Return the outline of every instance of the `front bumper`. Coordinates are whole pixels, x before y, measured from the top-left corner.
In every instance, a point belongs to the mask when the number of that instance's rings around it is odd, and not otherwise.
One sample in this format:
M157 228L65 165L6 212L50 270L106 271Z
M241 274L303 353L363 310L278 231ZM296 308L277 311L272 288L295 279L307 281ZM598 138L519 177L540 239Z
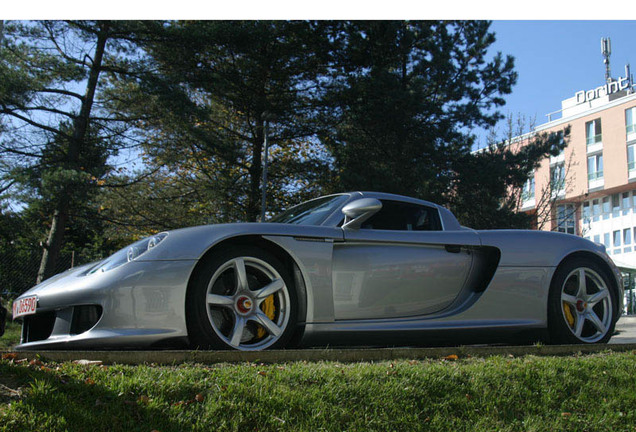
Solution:
M91 267L82 267L57 276L27 291L21 297L38 295L36 314L23 316L21 343L15 349L20 350L59 349L91 349L146 348L170 341L187 341L187 330L185 316L185 300L188 281L196 261L192 260L175 261L134 261L103 273L87 274Z

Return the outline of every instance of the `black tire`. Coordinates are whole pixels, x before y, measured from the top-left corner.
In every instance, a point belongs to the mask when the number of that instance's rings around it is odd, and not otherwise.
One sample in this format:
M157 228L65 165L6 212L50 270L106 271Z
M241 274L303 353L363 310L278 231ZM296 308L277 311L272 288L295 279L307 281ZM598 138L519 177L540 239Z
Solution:
M618 316L617 291L614 280L596 261L586 258L575 258L567 261L558 268L552 279L548 300L548 329L550 336L550 342L554 344L578 344L607 343L613 333Z
M198 349L234 349L248 351L267 349L278 349L286 347L295 331L298 320L298 296L289 272L283 264L272 254L259 248L250 246L231 246L207 258L194 274L189 287L186 300L186 313L188 333L192 348Z

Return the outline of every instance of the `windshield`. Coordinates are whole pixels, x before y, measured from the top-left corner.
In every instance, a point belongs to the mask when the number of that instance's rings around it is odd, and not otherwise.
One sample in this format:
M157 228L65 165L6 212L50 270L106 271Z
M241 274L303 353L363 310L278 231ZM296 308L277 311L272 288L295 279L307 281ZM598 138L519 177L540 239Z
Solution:
M348 199L348 195L333 195L319 198L299 204L272 218L269 222L276 223L283 223L305 225L320 225L340 206Z

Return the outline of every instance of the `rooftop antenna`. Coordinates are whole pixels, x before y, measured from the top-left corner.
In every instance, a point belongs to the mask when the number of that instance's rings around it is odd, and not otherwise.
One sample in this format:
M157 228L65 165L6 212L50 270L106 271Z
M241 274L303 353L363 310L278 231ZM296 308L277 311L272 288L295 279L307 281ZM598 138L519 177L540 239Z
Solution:
M611 42L610 38L601 38L601 52L604 58L603 61L606 67L605 78L607 83L611 83L613 80L611 77L610 64L611 46Z

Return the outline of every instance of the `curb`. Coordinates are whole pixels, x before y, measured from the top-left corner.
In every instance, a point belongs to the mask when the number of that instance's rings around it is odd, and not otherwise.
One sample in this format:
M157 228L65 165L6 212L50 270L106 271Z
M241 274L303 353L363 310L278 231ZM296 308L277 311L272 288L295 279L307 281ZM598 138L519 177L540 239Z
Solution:
M618 352L636 351L636 344L591 344L589 345L505 346L496 347L488 346L481 347L471 346L432 348L403 348L331 349L281 350L250 352L228 351L186 351L182 350L150 351L64 351L14 352L17 359L38 360L56 362L66 362L80 360L100 361L104 364L115 364L138 365L142 364L169 365L188 363L212 364L219 363L278 363L303 361L314 362L326 361L333 362L361 362L386 361L404 359L437 359L453 356L459 358L501 356L562 356L588 354L611 351ZM1 355L12 351L0 351Z

